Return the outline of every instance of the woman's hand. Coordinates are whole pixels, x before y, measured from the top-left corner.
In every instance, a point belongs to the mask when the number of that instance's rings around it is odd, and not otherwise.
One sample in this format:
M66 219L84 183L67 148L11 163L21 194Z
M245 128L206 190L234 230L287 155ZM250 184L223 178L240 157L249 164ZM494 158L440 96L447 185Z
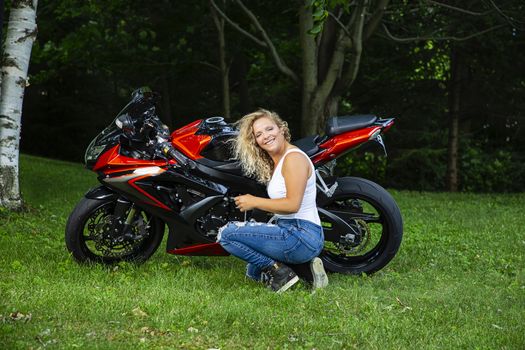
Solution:
M286 197L273 199L252 196L248 194L235 197L235 205L242 213L256 208L267 212L279 214L292 214L297 212L300 208L304 195L307 181L311 174L311 166L305 156L297 152L290 152L283 161L282 174L285 181L286 193Z
M238 196L234 198L236 207L242 212L253 210L256 206L256 202L258 197L253 196L249 194L244 195Z

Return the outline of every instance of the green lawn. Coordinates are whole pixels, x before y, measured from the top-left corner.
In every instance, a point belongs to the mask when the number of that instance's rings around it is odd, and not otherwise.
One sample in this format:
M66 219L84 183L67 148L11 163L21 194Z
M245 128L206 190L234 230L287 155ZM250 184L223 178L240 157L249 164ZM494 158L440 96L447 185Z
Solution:
M64 228L68 214L87 189L96 184L96 176L79 165L23 155L21 163L21 188L30 210L24 213L0 213L0 349L73 348L125 349L146 348L207 349L211 348L300 349L525 349L525 194L498 195L392 192L400 206L405 221L405 236L398 255L386 268L372 276L353 276L331 275L329 288L312 294L304 285L282 295L273 294L255 283L245 280L243 263L232 257L177 257L165 254L162 248L146 263L140 266L124 264L110 268L98 266L79 266L68 256L64 241Z

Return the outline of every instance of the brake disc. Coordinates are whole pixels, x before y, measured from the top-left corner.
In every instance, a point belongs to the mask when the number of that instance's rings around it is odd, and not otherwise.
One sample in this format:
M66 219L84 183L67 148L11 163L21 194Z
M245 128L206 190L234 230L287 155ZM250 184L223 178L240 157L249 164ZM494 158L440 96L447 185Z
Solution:
M99 219L98 223L88 225L88 228L95 244L95 248L104 256L109 257L117 257L127 255L132 253L137 244L140 244L144 238L148 233L148 225L144 220L142 216L135 220L131 229L133 234L122 235L122 227L116 229L115 221L118 219L112 215L107 215ZM113 232L117 230L120 232Z
M341 236L340 242L335 244L339 251L344 254L355 254L360 252L364 250L367 246L370 241L371 232L369 226L364 220L360 219L353 219L354 224L350 225L354 228L354 233L349 233L344 236ZM356 239L360 240L356 243Z

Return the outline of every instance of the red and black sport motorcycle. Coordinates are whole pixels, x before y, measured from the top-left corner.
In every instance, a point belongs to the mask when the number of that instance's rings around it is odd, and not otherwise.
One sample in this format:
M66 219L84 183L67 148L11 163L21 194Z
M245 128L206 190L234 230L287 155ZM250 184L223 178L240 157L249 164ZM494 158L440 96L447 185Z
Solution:
M215 256L228 255L216 241L219 228L230 221L255 220L259 222L268 222L273 214L257 210L242 213L236 208L232 197L243 194L267 197L266 188L252 178L244 176L238 162L231 155L231 139L237 135L236 129L219 117L197 120L169 134L168 128L162 124L156 112L157 95L143 88L133 92L132 100L118 115L115 120L90 143L85 154L86 167L96 172L101 185L88 191L69 216L65 236L67 248L78 262L100 262L109 264L124 260L140 262L147 260L158 248L168 226L167 253L179 255L202 255ZM310 136L293 142L310 157L316 169L318 193L317 202L325 238L325 246L321 256L327 270L342 273L371 273L382 268L394 257L400 246L403 231L401 214L392 196L378 184L362 178L332 176L337 157L368 141L377 141L384 147L381 135L393 125L394 119L380 119L372 115L332 117L327 121L325 136Z

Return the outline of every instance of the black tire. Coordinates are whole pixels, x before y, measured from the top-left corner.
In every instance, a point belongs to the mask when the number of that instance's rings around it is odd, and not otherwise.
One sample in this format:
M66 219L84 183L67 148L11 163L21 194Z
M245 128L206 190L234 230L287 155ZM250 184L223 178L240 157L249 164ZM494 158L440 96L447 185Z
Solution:
M111 215L115 206L116 199L112 198L96 200L96 199L83 198L77 205L69 217L66 225L65 236L66 245L68 250L76 261L82 263L97 263L112 264L122 261L128 261L138 263L146 261L157 249L162 240L164 231L164 224L161 220L141 211L137 211L137 214L148 220L149 224L145 225L147 233L144 237L134 242L118 255L107 249L106 252L93 248L94 241L89 234L90 228L96 225L90 221L100 220Z
M341 247L337 243L325 241L325 248L321 255L325 267L328 271L346 274L359 274L363 273L370 274L379 270L385 266L394 258L401 244L403 232L403 223L400 211L393 197L381 186L371 181L355 177L338 178L338 187L329 202L322 209L347 211L351 218L353 209L340 203L354 203L365 204L368 208L372 208L377 213L374 220L366 221L367 219L362 220L363 224L370 240L374 234L368 226L373 226L377 237L373 237L376 241L370 249L354 254L345 254L344 249L338 249L333 247ZM376 224L381 226L376 230Z

